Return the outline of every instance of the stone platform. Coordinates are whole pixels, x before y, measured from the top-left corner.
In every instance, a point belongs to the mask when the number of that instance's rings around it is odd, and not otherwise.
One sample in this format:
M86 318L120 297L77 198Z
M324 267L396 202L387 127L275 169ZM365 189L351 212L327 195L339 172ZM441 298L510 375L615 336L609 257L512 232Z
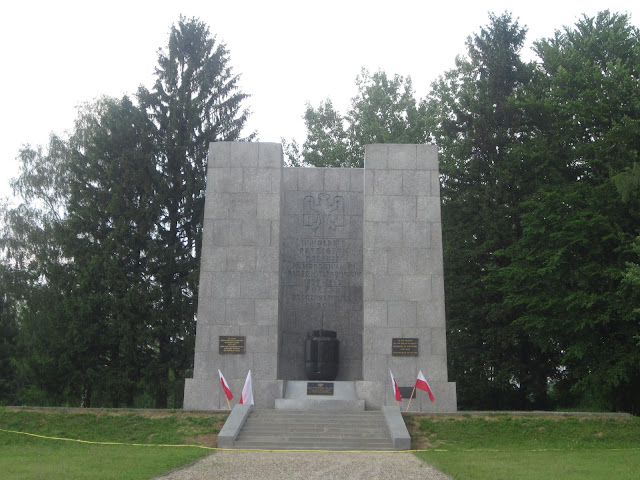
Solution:
M287 381L285 387L285 394L284 398L275 400L275 409L282 410L332 410L336 411L353 410L358 410L363 411L365 408L365 401L358 399L356 392L355 382L345 381L323 382L291 381ZM308 384L317 385L314 393L308 394ZM331 394L322 394L317 392L328 391L330 390Z

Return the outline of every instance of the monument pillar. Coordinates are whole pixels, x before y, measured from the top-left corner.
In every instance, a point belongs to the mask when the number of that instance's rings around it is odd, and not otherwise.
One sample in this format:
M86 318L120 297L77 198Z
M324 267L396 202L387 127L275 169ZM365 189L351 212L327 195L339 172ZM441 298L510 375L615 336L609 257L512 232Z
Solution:
M227 409L226 399L220 388L218 369L222 371L232 390L239 398L248 370L252 371L253 388L256 405L273 408L275 400L283 395L283 381L277 379L278 333L278 308L282 151L281 144L249 142L216 142L210 144L205 202L194 368L194 378L185 381L184 408L188 410Z
M336 330L341 345L337 382L353 382L357 394L369 410L395 404L388 370L392 370L400 387L413 387L419 369L424 373L437 400L432 404L422 391L411 402L411 411L456 412L455 383L447 381L446 346L439 184L436 146L424 145L370 145L365 148L365 169L315 168L284 168L281 144L241 142L212 142L208 164L194 368L194 378L185 381L184 409L205 410L228 408L218 378L220 368L234 393L239 396L248 370L252 371L255 404L261 408L272 408L284 395L287 382L304 380L304 341L308 331L321 329Z
M447 373L446 338L439 180L436 145L377 144L365 146L365 157L363 261L364 275L363 380L357 383L358 395L366 401L367 408L378 409L395 403L389 373L390 369L400 387L413 387L419 370L423 372L436 398L432 404L424 392L417 392L411 404L411 411L450 412L457 410L455 382L448 382ZM403 409L409 400L403 400Z

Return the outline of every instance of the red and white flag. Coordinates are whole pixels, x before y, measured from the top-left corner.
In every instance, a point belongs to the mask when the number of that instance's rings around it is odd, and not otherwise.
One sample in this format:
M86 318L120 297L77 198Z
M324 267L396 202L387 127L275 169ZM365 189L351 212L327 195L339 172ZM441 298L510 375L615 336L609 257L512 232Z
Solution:
M394 377L390 369L390 375L396 401L401 402L402 400L401 394L398 387Z
M427 381L422 372L421 370L418 375L417 380L415 386L416 389L419 389L424 391L428 393L431 402L434 402L434 396Z
M227 399L230 400L234 397L223 375L219 369L218 370L221 384Z
M247 404L254 405L254 402L252 390L252 386L251 371L249 370L242 393L239 403L242 404Z

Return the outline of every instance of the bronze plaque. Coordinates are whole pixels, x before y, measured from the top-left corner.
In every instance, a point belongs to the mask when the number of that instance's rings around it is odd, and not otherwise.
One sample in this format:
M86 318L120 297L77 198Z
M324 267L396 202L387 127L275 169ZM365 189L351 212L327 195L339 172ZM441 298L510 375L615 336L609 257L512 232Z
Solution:
M418 338L392 338L392 356L418 356Z
M307 382L307 395L325 395L334 396L334 383L324 382Z
M414 387L403 387L399 386L398 388L401 394L401 398L405 399L409 399L411 396L413 392Z
M246 352L245 348L246 342L246 336L219 336L219 354L243 354Z

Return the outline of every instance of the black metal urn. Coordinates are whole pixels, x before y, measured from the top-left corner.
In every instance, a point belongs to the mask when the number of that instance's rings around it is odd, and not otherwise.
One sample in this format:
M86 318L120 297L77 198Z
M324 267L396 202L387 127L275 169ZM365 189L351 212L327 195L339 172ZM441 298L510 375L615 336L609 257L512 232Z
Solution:
M337 377L339 362L339 342L336 331L326 330L315 330L308 333L305 342L305 373L308 380L316 380L333 381Z

